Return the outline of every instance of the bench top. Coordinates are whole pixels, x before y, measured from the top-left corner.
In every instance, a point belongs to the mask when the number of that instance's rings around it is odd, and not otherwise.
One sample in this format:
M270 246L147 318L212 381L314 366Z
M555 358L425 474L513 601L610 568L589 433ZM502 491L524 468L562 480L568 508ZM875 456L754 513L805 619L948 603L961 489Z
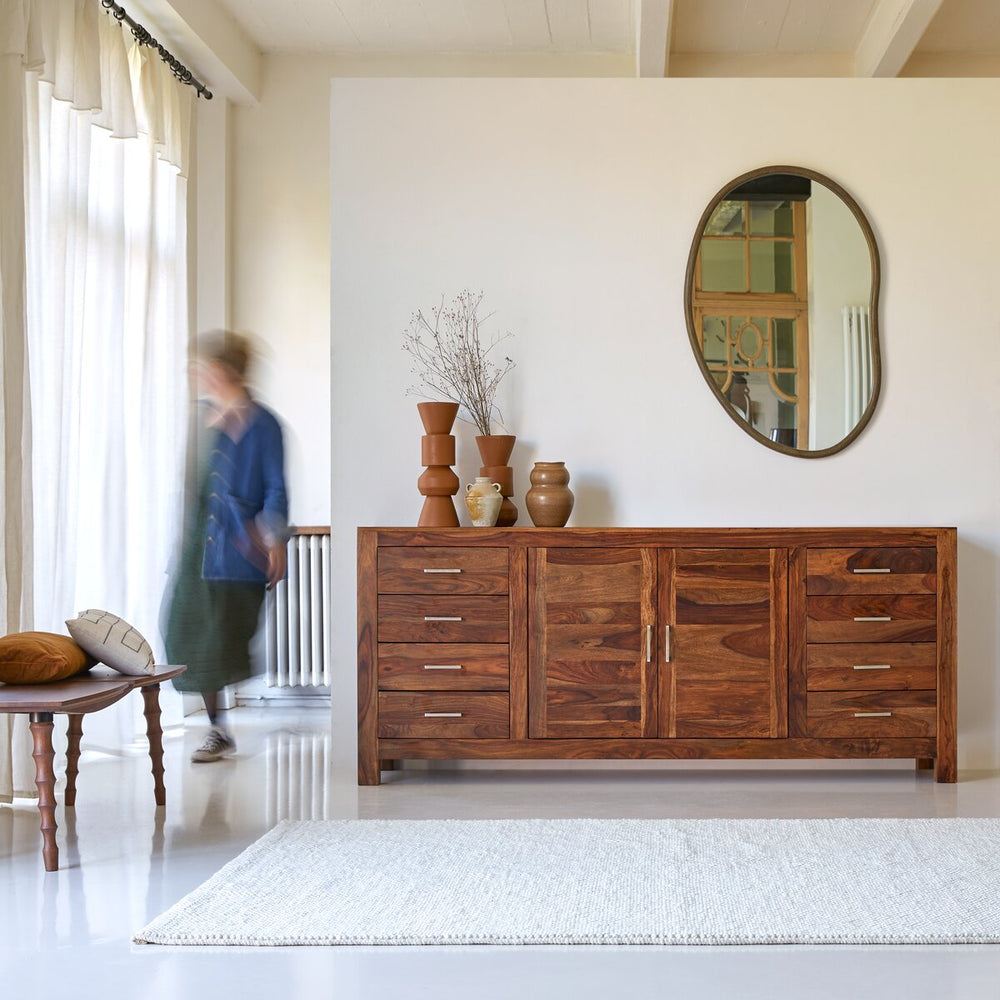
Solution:
M100 710L118 701L133 689L160 683L183 673L186 667L177 665L156 665L152 674L128 676L99 664L86 673L60 682L25 685L0 684L0 714L41 712L79 714Z

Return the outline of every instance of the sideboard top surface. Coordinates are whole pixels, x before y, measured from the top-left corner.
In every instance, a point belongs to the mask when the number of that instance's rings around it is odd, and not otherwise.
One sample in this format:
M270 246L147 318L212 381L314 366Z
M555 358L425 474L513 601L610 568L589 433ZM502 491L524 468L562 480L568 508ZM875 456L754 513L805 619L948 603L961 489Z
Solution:
M538 528L530 527L495 528L471 528L358 527L358 539L375 536L375 544L382 546L411 545L437 545L532 547L587 546L643 546L710 547L714 546L767 547L821 546L825 547L894 545L931 546L958 533L955 527L920 527L856 526L852 527L725 528L707 527Z

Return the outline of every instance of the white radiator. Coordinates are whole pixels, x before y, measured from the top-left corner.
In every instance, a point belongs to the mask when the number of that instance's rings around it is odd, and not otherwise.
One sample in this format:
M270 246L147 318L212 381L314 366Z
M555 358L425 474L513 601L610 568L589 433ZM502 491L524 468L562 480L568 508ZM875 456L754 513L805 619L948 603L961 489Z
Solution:
M331 636L330 605L331 583L331 550L329 529L310 529L293 535L287 543L288 568L286 578L267 594L265 613L266 683L269 687L329 686L331 676Z
M845 369L844 392L845 433L849 433L856 427L871 398L873 373L872 368L872 350L869 311L868 307L843 307L843 328Z

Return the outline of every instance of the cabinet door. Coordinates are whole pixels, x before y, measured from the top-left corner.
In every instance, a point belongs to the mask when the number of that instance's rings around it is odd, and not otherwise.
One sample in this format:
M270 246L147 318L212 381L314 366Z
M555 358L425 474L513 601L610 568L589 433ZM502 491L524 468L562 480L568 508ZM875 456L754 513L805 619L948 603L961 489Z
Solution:
M530 627L529 678L529 735L533 738L611 738L656 736L655 618L656 568L655 550L606 548L534 549L529 553Z
M683 738L773 738L787 736L787 551L783 549L680 549L660 552L660 621L671 625L669 643L664 639L660 671L660 736Z

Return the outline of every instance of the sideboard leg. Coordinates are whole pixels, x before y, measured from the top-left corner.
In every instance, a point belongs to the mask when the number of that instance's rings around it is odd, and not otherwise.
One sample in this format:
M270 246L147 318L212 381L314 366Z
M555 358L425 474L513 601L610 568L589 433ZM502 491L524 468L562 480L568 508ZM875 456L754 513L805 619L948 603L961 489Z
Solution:
M943 783L954 783L958 781L957 768L957 762L954 753L950 753L936 758L934 763L935 777L936 782Z
M83 715L68 714L67 743L66 787L64 797L64 807L69 808L75 807L76 791L76 778L77 780Z
M358 784L368 786L381 784L381 763L374 752L370 753L359 747L358 762Z
M934 758L916 758L916 768L918 771L923 770L931 770L934 766Z
M46 872L58 870L58 848L56 839L55 800L54 790L55 780L53 765L54 753L52 741L53 715L48 712L30 713L29 727L33 738L33 748L32 755L35 761L36 774L35 781L39 793L38 806L41 819L41 831L43 838L43 861Z
M162 738L162 731L160 721L161 713L159 705L159 684L150 684L141 688L143 698L152 775L154 779L154 795L156 806L165 806L165 793Z

